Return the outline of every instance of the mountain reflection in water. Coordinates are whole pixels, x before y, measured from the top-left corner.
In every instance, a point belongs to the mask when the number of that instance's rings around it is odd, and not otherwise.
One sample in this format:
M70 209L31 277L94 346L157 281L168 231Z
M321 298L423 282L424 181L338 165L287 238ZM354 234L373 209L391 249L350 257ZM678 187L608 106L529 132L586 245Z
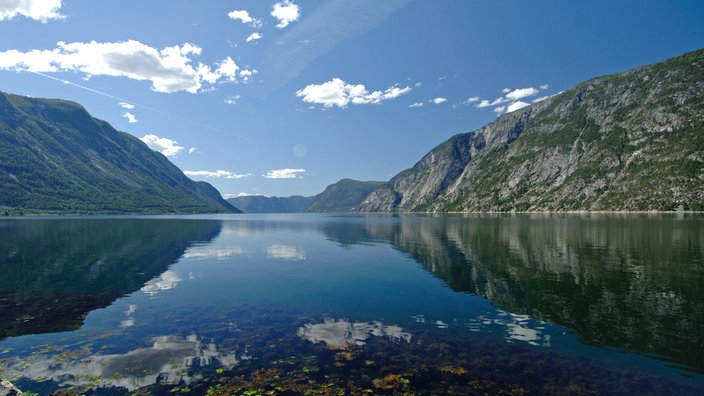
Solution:
M701 216L694 215L678 219L673 215L618 215L586 214L582 215L489 215L466 217L401 217L395 222L353 222L341 233L333 223L321 226L328 237L346 245L385 239L398 249L411 255L427 270L444 281L454 290L483 296L504 311L555 323L569 328L586 344L619 348L666 357L704 372L704 282L704 223Z
M146 282L162 273L182 256L185 250L193 244L209 242L219 234L221 222L149 218L133 219L76 218L72 219L4 219L0 221L0 333L0 340L9 336L79 329L87 312L107 306L120 297L142 288ZM164 287L163 285L153 284L146 287Z

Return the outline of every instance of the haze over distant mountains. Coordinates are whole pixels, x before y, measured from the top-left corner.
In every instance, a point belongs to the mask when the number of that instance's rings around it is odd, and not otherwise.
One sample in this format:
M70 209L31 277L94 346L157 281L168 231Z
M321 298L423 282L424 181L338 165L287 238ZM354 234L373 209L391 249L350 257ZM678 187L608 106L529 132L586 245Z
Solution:
M246 196L227 199L229 202L239 209L247 213L319 212L351 212L375 189L386 183L382 181L357 181L349 179L343 179L330 185L321 193L315 196L309 197L296 196L284 197Z
M0 92L0 213L13 214L39 213L74 214L152 214L175 213L229 213L239 211L221 198L220 193L208 183L192 181L161 154L152 150L137 138L129 134L117 131L105 122L91 117L83 107L75 103L61 100L29 98Z
M210 184L192 181L162 155L153 151L138 139L90 116L80 105L62 100L35 99L0 93L0 213L188 213L233 212L238 207L246 212L343 212L354 211L381 212L479 212L597 210L704 210L704 50L698 50L663 62L612 75L594 78L552 97L504 115L477 131L456 135L431 150L418 163L385 182L361 182L344 178L314 197L237 197L226 202Z

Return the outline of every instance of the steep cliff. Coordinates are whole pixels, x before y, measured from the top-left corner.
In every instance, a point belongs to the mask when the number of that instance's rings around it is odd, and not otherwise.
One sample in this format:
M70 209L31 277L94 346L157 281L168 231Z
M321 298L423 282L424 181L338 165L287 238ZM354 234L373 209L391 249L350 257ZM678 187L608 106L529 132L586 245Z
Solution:
M457 135L433 149L412 168L400 173L383 186L370 194L357 209L363 211L427 211L431 212L605 210L704 210L704 49L656 64L644 66L624 73L595 78L543 101L501 116L494 122L473 132Z

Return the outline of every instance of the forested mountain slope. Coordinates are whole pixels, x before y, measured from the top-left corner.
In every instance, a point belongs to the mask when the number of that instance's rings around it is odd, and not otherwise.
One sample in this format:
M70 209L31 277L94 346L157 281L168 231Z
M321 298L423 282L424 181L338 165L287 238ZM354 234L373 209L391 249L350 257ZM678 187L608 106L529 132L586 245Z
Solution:
M0 92L0 213L14 214L33 213L78 214L119 214L231 212L238 210L222 199L219 192L207 183L193 181L161 154L150 149L136 137L116 130L107 123L91 117L83 107L75 103L61 100L29 98Z

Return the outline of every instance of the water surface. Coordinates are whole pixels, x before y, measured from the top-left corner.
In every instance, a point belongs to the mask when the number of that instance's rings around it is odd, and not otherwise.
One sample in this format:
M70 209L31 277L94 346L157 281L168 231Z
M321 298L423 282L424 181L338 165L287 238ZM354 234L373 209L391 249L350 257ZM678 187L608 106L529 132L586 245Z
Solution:
M400 394L407 393L512 394L700 394L704 388L704 217L695 215L388 216L299 214L180 217L0 219L0 375L25 391L48 394L61 389L90 394L162 394L297 393Z

